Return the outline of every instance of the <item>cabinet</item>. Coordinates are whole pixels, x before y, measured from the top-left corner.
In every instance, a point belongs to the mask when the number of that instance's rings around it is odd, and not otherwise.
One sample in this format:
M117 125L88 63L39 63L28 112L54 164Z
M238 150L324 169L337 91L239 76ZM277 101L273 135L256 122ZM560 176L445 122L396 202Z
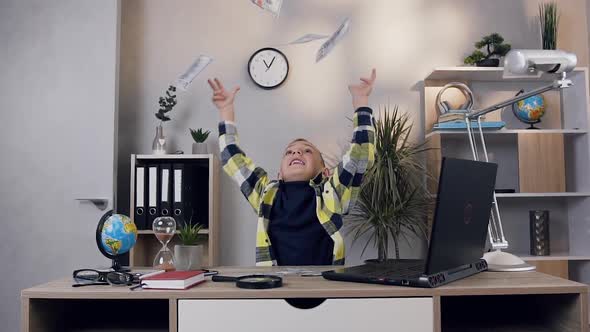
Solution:
M484 132L490 160L499 164L496 189L514 189L515 193L498 193L497 198L505 235L509 244L508 251L537 266L539 271L575 279L586 283L590 282L589 266L590 252L590 179L588 175L590 164L588 84L588 68L577 68L567 75L575 85L565 90L544 92L546 111L538 130L526 130L527 125L519 122L508 108L488 114L486 120L505 121L507 125L504 129ZM445 67L434 70L424 81L425 133L427 143L432 149L427 156L427 167L434 176L438 176L442 156L473 159L465 130L446 130L432 131L433 125L437 120L438 112L435 106L436 95L446 83L457 81L467 84L475 94L475 108L482 108L513 97L520 88L528 91L548 84L556 78L552 75L544 74L537 78L502 80L503 68ZM530 256L529 251L529 210L550 210L550 256ZM435 193L436 183L431 180L427 185Z
M131 155L130 208L130 216L134 220L136 186L134 173L137 165L192 165L198 174L190 176L185 175L183 180L191 181L190 185L197 191L196 198L191 213L187 212L187 220L189 215L196 215L193 221L206 220L207 227L200 231L203 248L203 266L214 266L219 264L219 160L211 154L196 155ZM133 267L144 267L152 265L154 257L161 248L161 244L156 239L151 229L139 229L137 242L130 252L129 265ZM167 247L173 250L175 244L181 243L179 237L175 235ZM175 213L171 210L170 215L174 217Z

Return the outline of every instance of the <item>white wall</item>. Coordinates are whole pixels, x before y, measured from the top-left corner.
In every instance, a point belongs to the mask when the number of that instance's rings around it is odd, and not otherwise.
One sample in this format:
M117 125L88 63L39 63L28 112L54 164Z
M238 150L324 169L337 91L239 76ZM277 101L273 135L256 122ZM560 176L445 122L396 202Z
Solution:
M49 2L41 0L2 0L0 6L0 107L2 115L0 134L0 249L0 331L19 331L20 290L58 278L69 277L74 269L109 264L97 249L94 234L98 220L103 213L90 204L80 203L74 199L80 197L105 197L112 207L115 132L118 2L114 0L105 1L57 0Z
M187 128L204 127L216 132L218 116L210 101L210 92L205 79L216 75L231 87L239 84L242 88L236 101L237 115L243 149L259 164L272 174L276 174L282 149L292 138L307 137L328 155L340 154L341 144L350 138L350 126L346 117L352 114L347 84L368 73L372 66L378 69L377 87L371 100L375 108L389 101L407 111L415 121L415 137L422 135L421 81L434 67L456 65L472 50L473 43L486 33L499 32L516 48L539 48L540 38L536 26L537 0L512 0L490 1L485 0L401 1L379 0L365 1L343 0L285 0L280 17L276 19L252 5L249 0L176 0L172 1L142 0L125 0L122 8L119 170L119 209L128 210L129 157L130 153L150 153L156 122L153 114L157 109L157 98L175 78L202 52L216 59L193 84L188 92L179 95L179 104L171 113L173 120L164 130L172 142L171 151L179 149L189 153L191 141ZM288 42L308 33L330 34L347 15L352 19L352 32L328 57L318 64L313 62L320 43L282 47L290 62L291 70L289 80L279 90L267 91L256 88L247 75L246 64L252 53L259 48ZM224 174L221 183L222 201L221 264L252 265L254 260L255 216L233 183ZM588 65L588 33L584 0L558 1L562 12L559 47L577 53L580 65ZM360 262L361 246L348 246L348 263ZM402 255L421 255L420 248L403 248ZM371 249L364 258L375 256Z

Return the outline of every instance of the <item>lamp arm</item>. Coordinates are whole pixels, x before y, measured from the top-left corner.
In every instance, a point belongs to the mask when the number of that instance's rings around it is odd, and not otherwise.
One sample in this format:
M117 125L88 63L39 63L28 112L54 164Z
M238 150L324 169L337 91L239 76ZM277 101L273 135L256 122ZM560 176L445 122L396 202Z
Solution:
M552 84L520 95L512 98L508 100L501 102L470 114L466 117L470 120L474 120L486 114L497 110L511 105L515 103L528 98L548 91L561 88L561 87L557 81Z
M470 114L465 117L467 132L474 160L480 160L480 156L477 147L475 135L471 129L471 121L476 120L480 138L481 144L483 151L484 161L488 162L487 150L484 136L481 124L481 117L486 114L500 109L535 95L552 90L556 90L571 87L572 81L567 79L565 73L562 73L561 80L557 79L551 84L521 95L516 96L508 100L496 104ZM495 193L493 194L493 201L492 212L490 216L490 222L488 226L488 233L492 246L495 250L508 248L508 243L505 239L500 215Z

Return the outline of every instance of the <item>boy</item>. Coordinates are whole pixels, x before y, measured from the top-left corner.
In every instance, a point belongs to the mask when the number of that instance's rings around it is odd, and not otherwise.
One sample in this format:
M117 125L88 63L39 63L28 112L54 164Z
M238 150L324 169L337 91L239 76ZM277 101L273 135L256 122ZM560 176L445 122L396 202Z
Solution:
M326 167L319 151L313 144L304 139L296 139L287 146L281 162L278 181L270 181L266 172L254 164L238 146L237 130L234 121L234 111L233 102L240 87L228 92L218 79L207 80L213 91L213 102L220 112L219 137L221 156L224 171L238 183L242 192L254 209L258 216L256 244L256 266L285 265L343 265L345 256L343 238L340 232L342 225L342 215L349 213L357 197L363 174L374 163L374 131L372 111L368 106L368 98L372 90L376 77L376 72L373 68L370 78L361 78L361 83L349 86L355 111L353 119L354 129L351 145L338 166L331 173Z

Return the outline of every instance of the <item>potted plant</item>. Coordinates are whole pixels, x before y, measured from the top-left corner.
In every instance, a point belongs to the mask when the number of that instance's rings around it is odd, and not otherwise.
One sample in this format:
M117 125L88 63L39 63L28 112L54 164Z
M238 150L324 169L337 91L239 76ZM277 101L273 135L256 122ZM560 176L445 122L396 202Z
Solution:
M557 47L557 38L558 28L560 16L558 12L557 4L554 2L539 4L539 17L540 29L543 47L543 49L551 50L555 50Z
M160 121L156 129L156 134L152 146L152 150L154 154L166 154L166 139L164 135L162 126L163 122L170 121L171 119L167 114L172 110L177 103L176 95L174 94L176 90L175 86L170 85L166 91L164 96L159 97L159 109L157 113L155 113L156 118Z
M201 128L197 130L190 128L189 127L191 135L194 141L193 145L192 146L192 153L195 154L207 154L208 152L207 145L205 142L209 136L210 132L209 130L205 131Z
M200 224L192 224L192 215L191 220L187 223L185 222L179 229L179 237L182 244L175 245L174 249L175 263L175 268L180 271L195 270L201 269L202 265L203 249L203 245L198 244L200 236L199 232L200 232L203 226Z
M481 67L499 67L499 58L506 55L511 48L511 45L503 43L504 39L499 33L493 33L491 35L485 36L479 41L475 43L476 50L464 59L464 64L474 65ZM485 47L487 55L483 53L480 49Z
M400 112L397 106L392 108L385 106L379 119L375 125L375 164L366 172L360 188L358 200L349 217L349 233L353 233L353 244L365 235L371 234L363 249L361 256L371 241L377 249L379 262L387 259L390 239L395 247L395 257L399 258L399 245L401 240L409 241L408 235L412 235L422 240L426 240L428 228L427 215L431 205L431 199L426 187L426 169L420 162L419 158L423 152L428 151L424 144L414 144L409 141L412 128L407 115Z

